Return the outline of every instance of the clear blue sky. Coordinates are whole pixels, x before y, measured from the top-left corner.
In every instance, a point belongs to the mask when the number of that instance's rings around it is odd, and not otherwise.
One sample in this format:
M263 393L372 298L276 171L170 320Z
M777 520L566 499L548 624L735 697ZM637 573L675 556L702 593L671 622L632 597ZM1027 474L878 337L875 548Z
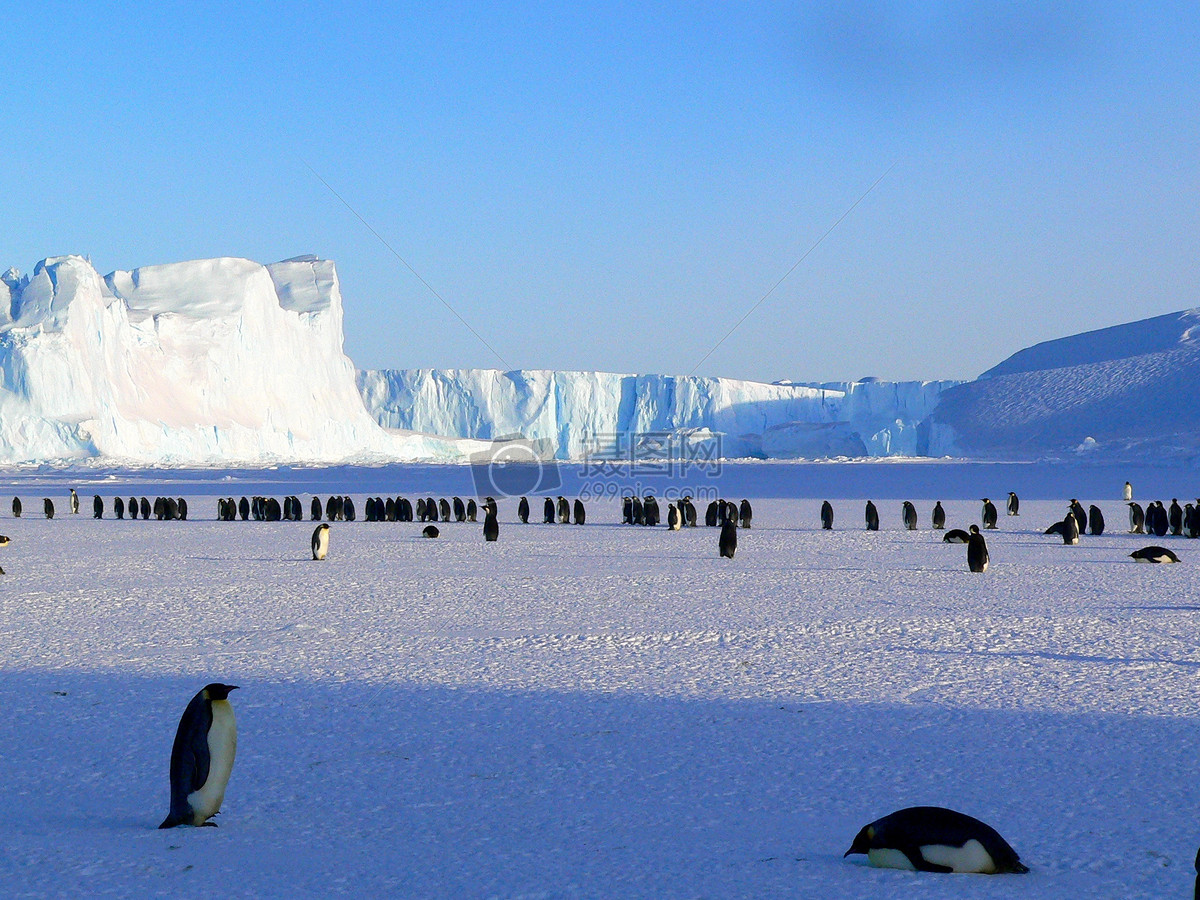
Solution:
M1200 3L1140 5L1098 2L818 2L809 3L391 4L317 3L5 5L0 173L4 212L1 264L28 270L45 255L87 253L101 271L226 254L267 262L311 251L337 262L346 304L346 351L362 367L499 367L503 365L412 276L306 167L311 166L493 346L508 367L687 373L889 166L890 173L697 371L753 379L967 378L1033 342L1200 304Z

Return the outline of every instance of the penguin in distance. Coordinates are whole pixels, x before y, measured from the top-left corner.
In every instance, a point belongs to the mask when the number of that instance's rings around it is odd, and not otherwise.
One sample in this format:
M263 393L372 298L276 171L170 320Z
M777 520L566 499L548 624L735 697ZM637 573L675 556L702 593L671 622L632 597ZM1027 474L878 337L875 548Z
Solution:
M186 824L194 826L216 825L208 820L219 811L234 763L237 741L236 720L227 696L238 687L219 683L210 683L194 696L186 708L180 721L172 749L170 765L170 812L158 828L164 829Z
M977 526L971 524L967 547L967 556L969 571L973 573L986 573L990 561L986 541L984 537Z
M940 807L912 807L900 810L868 824L861 829L844 855L865 854L873 866L936 873L1023 874L1029 871L1016 852L995 829L968 815Z
M1145 513L1142 507L1135 502L1128 502L1129 511L1130 533L1141 534L1145 534Z
M823 530L832 530L834 515L833 508L830 502L826 500L822 504L820 514L821 522Z
M1078 527L1079 534L1082 534L1086 532L1088 524L1088 519L1087 514L1082 505L1078 500L1073 498L1070 502L1071 515L1075 517Z
M1105 521L1101 510L1095 505L1090 505L1088 511L1089 533L1096 536L1102 535L1105 529Z
M735 555L737 547L737 527L735 519L729 518L724 523L721 528L719 539L719 552L721 557L732 559Z
M53 519L55 512L54 506L52 500L49 498L44 498L44 514L46 519Z
M995 529L997 526L998 513L996 508L989 498L982 498L982 503L981 518L984 529Z
M422 532L422 536L426 538L437 538L440 533L439 529L434 525L430 524L425 527Z
M945 528L946 514L939 500L935 504L931 517L933 530L941 530Z
M1008 492L1007 509L1007 516L1019 516L1019 498L1015 492Z
M529 503L527 497L523 496L520 499L518 506L518 518L521 523L527 524L529 519L530 509Z
M1080 530L1077 518L1070 512L1063 520L1062 536L1064 545L1078 545L1080 541Z
M916 508L911 502L906 500L902 505L902 520L907 530L917 530L918 524L918 518Z
M22 513L22 503L19 497L14 496L12 503L12 510L14 518L20 518Z
M1126 480L1123 491L1123 500L1126 502L1132 501L1133 497L1132 487L1130 482Z
M574 523L577 525L584 525L586 522L586 511L583 503L581 499L577 498L573 502L573 511Z
M486 542L494 542L498 540L498 533L499 531L497 513L494 507L488 507L485 517L483 528L484 537Z
M69 488L70 499L69 501L71 514L78 514L79 510L79 498L75 488Z
M741 527L747 529L751 528L753 513L751 503L746 499L742 499L739 508L739 514L741 522Z
M1178 563L1179 559L1171 550L1158 546L1149 546L1133 552L1129 556L1137 562L1154 563Z
M676 531L680 530L681 526L681 517L675 503L671 502L668 506L667 523L669 530Z
M113 505L114 514L117 519L124 519L124 512L125 508L123 499L119 496L114 498Z
M969 542L970 534L962 529L952 529L947 531L942 540L946 543L959 543L964 544Z
M554 500L548 497L544 500L543 509L543 524L555 524L556 511Z
M93 497L93 516L95 519L99 519L103 518L104 504L102 497L98 494Z
M327 523L321 523L314 530L311 537L311 541L312 555L314 560L322 560L326 559L329 547L329 536L330 528Z
M868 500L865 507L865 519L866 529L872 531L879 531L879 518L877 509L875 505L872 501Z

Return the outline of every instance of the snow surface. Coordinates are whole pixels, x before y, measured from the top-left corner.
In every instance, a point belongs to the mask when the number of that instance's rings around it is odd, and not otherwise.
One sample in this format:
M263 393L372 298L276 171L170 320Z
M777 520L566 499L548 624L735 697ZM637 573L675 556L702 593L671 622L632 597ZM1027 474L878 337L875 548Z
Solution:
M0 597L0 745L5 749L0 791L0 895L25 896L250 896L1124 898L1189 897L1199 833L1200 765L1195 751L1200 714L1200 544L1166 537L1182 565L1137 566L1126 555L1151 540L1124 534L1120 470L1052 467L882 463L857 465L727 464L709 487L755 502L754 528L740 532L737 558L718 559L715 530L620 527L617 500L591 502L587 527L515 524L515 500L500 499L500 542L485 545L478 524L446 524L438 541L418 538L419 524L333 523L328 561L309 559L310 523L215 523L215 496L260 492L350 492L361 511L367 494L468 492L466 467L197 472L32 472L0 481L3 593ZM874 869L841 857L861 825L914 803L947 805L988 821L1012 843L1033 872L1024 876L943 876ZM168 804L167 773L172 735L187 699L212 679L238 683L239 753L217 829L155 830ZM987 535L993 566L983 577L966 572L965 550L927 529L933 498L942 498L951 528L978 521L980 486L992 497L1023 493L1022 515ZM189 522L95 521L86 512L93 494L186 494ZM1040 533L1075 495L1104 509L1111 533L1070 548ZM1135 497L1187 495L1195 481L1191 470L1141 469L1133 472ZM85 513L41 519L39 497L65 501L68 485L79 489ZM864 482L879 502L883 531L861 529ZM901 531L899 497L917 502L922 530ZM836 531L818 531L818 506L833 499ZM14 490L25 498L26 517L13 520L7 506Z
M358 384L369 412L385 427L465 438L492 439L516 434L544 443L551 458L580 459L597 454L624 457L635 435L665 435L718 457L787 459L805 457L916 455L921 451L918 426L933 410L942 391L958 382L842 382L821 384L763 383L721 378L532 370L525 371L408 369L359 371Z

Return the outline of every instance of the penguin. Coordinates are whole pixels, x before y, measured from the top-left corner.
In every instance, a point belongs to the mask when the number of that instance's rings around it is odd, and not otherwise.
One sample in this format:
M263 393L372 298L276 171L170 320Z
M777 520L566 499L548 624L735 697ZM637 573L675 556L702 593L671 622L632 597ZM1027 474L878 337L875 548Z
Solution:
M313 496L310 506L310 521L320 521L322 517L322 511L323 511L321 502L317 496Z
M122 520L124 517L124 511L125 511L123 499L118 495L113 502L113 506L114 514L118 520Z
M1154 545L1145 547L1133 552L1129 556L1137 562L1154 563L1179 563L1178 557L1169 549Z
M528 522L530 511L530 506L527 497L523 496L520 499L518 506L518 518L521 523L527 524Z
M140 506L141 516L143 520L148 520L151 512L151 504L145 496L141 497L139 502Z
M1178 502L1177 498L1173 498L1168 513L1170 535L1181 536L1183 527L1183 511Z
M946 543L968 543L970 535L967 532L960 529L952 529L945 534L942 540Z
M911 502L906 500L902 505L902 520L907 530L917 530L918 524L918 517L915 507Z
M102 519L103 517L104 505L102 497L98 494L93 496L93 517L96 519Z
M834 514L832 505L827 500L822 503L820 514L822 530L832 530Z
M547 497L544 502L543 511L543 524L555 524L555 503L551 498Z
M913 807L900 810L866 825L858 832L844 858L852 854L866 854L872 866L939 873L1023 874L1029 871L1013 848L993 828L968 815L940 807Z
M54 506L51 499L47 498L44 498L44 514L46 519L53 519L55 513Z
M1073 498L1070 502L1071 515L1076 519L1079 533L1082 534L1086 532L1088 524L1088 519L1087 514L1082 505L1078 500Z
M1187 503L1185 507L1184 535L1188 538L1192 539L1200 537L1200 516L1197 515L1197 508L1191 503Z
M497 513L494 507L489 507L485 516L483 530L485 541L489 542L493 542L497 541L499 531Z
M384 517L387 522L395 522L398 520L399 510L398 504L394 498L388 497L385 501L384 509L385 509ZM463 516L465 517L465 506Z
M1141 506L1135 502L1128 502L1130 527L1130 533L1141 534L1145 534L1145 513Z
M419 521L424 522L427 515L425 506L425 502L423 498L419 498L416 502L416 515Z
M399 505L398 516L399 520L403 522L412 522L414 517L413 504L406 498L398 498L398 507Z
M1101 511L1096 505L1090 505L1088 510L1089 532L1093 535L1098 536L1103 534L1105 527L1105 521Z
M179 520L187 520L188 508L186 500L182 497L177 500L178 516Z
M576 498L573 503L573 514L575 525L584 525L586 521L586 513L584 505L580 499Z
M249 501L244 495L238 503L238 515L242 521L246 521L249 519L251 510ZM328 517L332 519L332 515Z
M161 497L156 497L152 507L153 513L157 521L162 521L164 518L164 499Z
M442 523L447 523L451 521L452 512L450 504L444 497L438 500L438 507Z
M685 496L682 501L683 505L683 514L684 524L688 527L697 527L697 523L698 517L696 508L689 495Z
M477 521L478 507L474 498L469 498L467 502L467 521L473 523Z
M714 500L709 503L706 509L705 518L705 523L706 527L717 527L719 515L718 501Z
M559 495L557 499L557 515L559 524L569 524L570 520L570 505L564 496Z
M12 503L12 510L14 518L20 518L22 511L22 503L19 497L14 496Z
M1009 491L1008 493L1007 510L1007 516L1019 516L1019 498L1015 492Z
M1160 537L1165 536L1169 528L1169 517L1163 505L1162 501L1155 501L1154 506L1154 514L1153 535Z
M172 749L170 765L170 812L159 828L170 828L183 824L198 826L216 824L206 821L219 812L236 755L237 733L235 716L227 695L238 687L214 682L203 688L189 703L181 718Z
M631 523L635 525L642 525L644 522L644 510L640 497L634 496L631 503L632 509L632 518Z
M164 501L164 518L169 521L173 521L179 519L178 504L175 498L167 497Z
M935 504L931 518L933 530L943 530L945 527L946 514L939 500Z
M751 528L752 518L752 508L750 502L746 499L742 499L739 509L740 519L741 520L740 527L746 529Z
M673 531L680 530L681 524L681 519L675 503L670 503L668 507L667 522L668 528Z
M311 541L312 554L314 560L324 560L327 556L329 545L329 534L330 528L327 523L321 523L314 530L312 534Z
M78 514L79 510L79 500L77 492L74 488L69 488L70 498L69 502L70 504L70 510L72 514Z
M345 521L354 522L356 517L354 503L350 496L341 497L342 515Z
M138 517L138 503L137 498L130 496L127 509L131 520L136 520Z
M877 508L873 502L868 499L865 509L865 517L866 529L872 531L879 531L879 520Z
M719 538L719 552L721 557L730 559L734 558L737 547L737 528L736 521L732 518L726 520L722 526Z
M989 555L985 539L977 526L971 524L967 547L967 556L969 571L973 573L986 573L989 563Z
M422 536L428 538L437 538L440 533L438 528L434 525L427 525L422 532Z
M1065 525L1063 521L1062 521L1051 524L1053 525L1046 528L1043 534L1048 535L1052 534L1062 536L1064 533Z
M1133 500L1132 492L1132 487L1130 482L1126 480L1123 491L1123 499L1126 503Z
M659 526L661 518L660 509L656 498L651 495L647 495L643 502L643 524L647 526L654 527Z
M632 502L633 498L630 496L624 496L622 499L622 524L632 524L633 507Z
M452 505L455 521L461 523L465 521L466 513L464 501L459 497L455 496L452 500Z
M282 512L280 503L276 498L272 497L266 499L265 512L265 520L269 522L276 522L282 520Z
M1078 545L1080 542L1080 530L1077 517L1070 512L1063 520L1062 536L1064 545Z
M995 529L997 525L998 514L995 505L991 502L989 498L982 498L982 503L981 518L984 529Z
M0 547L7 546L12 541L9 537L5 535L0 535Z
M376 502L374 498L368 497L364 506L365 520L368 522L373 522L377 520L376 506ZM289 506L289 514L290 512L290 504Z

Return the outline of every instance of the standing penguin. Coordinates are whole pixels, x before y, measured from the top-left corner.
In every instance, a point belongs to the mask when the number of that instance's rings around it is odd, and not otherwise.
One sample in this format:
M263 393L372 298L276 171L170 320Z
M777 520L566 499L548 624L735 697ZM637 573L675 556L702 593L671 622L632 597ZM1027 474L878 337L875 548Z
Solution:
M1177 498L1173 498L1168 512L1170 533L1174 536L1178 536L1182 535L1183 525L1183 512L1182 508L1179 504Z
M719 522L719 506L717 500L712 500L706 508L705 519L706 527L716 527Z
M1095 505L1090 505L1088 512L1089 530L1092 535L1102 535L1105 528L1105 521L1101 510Z
M98 494L93 497L93 516L95 519L99 519L103 518L104 503L102 497Z
M1022 874L1029 871L1015 851L999 833L978 819L949 809L934 807L914 807L895 812L863 827L844 856L865 853L873 866L939 873Z
M556 513L554 499L547 497L544 502L543 507L543 524L554 524Z
M478 507L475 498L469 498L467 502L467 521L473 523L477 521Z
M879 531L879 518L877 509L873 501L867 500L865 510L865 521L867 530L875 531Z
M932 514L932 527L936 530L941 530L945 528L946 514L939 500L935 504Z
M998 513L996 508L989 498L984 497L982 500L981 518L984 529L995 529L997 526Z
M117 519L124 519L124 500L119 496L114 498L113 505L114 513Z
M1130 533L1141 534L1145 534L1145 512L1139 504L1135 502L1128 502L1130 527Z
M22 513L22 503L19 497L14 496L12 503L12 510L14 518L20 518Z
M1162 501L1155 501L1153 505L1154 515L1154 521L1152 530L1155 536L1161 537L1166 535L1169 528L1169 518Z
M78 495L74 488L69 488L70 498L70 510L72 514L78 514L79 510L79 500Z
M986 541L984 537L977 526L972 524L970 528L970 534L967 544L967 556L969 571L973 573L986 573L990 561Z
M1069 513L1063 520L1062 533L1063 541L1065 545L1078 545L1080 542L1080 530L1077 517L1073 513Z
M327 556L329 545L329 535L330 529L329 525L325 523L321 523L314 529L311 539L312 554L314 560L324 560Z
M320 521L322 517L322 505L318 496L313 496L310 507L310 521Z
M44 514L46 519L53 519L55 513L54 506L51 499L47 498L44 498Z
M633 515L632 496L624 496L622 500L622 524L633 524L632 517Z
M905 526L909 530L917 530L918 524L918 517L915 507L911 502L906 500L902 505L902 520Z
M724 523L721 528L719 539L719 551L722 558L734 558L737 547L737 529L736 520L729 518Z
M520 499L518 507L518 518L521 523L527 524L529 519L530 509L529 503L527 497L523 496Z
M498 540L498 533L499 531L497 513L494 507L489 506L486 513L483 528L484 537L486 542L494 542Z
M1007 511L1007 515L1012 516L1019 516L1019 498L1015 492L1008 492Z
M751 528L753 513L751 505L747 499L743 499L740 504L739 511L741 523L741 527L747 529Z
M464 501L459 497L456 496L452 498L452 504L455 521L460 523L465 521L466 514Z
M196 826L216 824L206 821L219 811L232 769L236 752L237 732L233 709L227 698L238 687L219 683L212 683L203 688L188 704L179 723L172 750L170 766L170 812L159 828L169 828L184 824Z
M681 517L677 508L676 504L672 502L668 505L667 522L668 528L673 531L678 531L681 527Z
M1087 532L1088 520L1087 514L1082 505L1078 500L1073 498L1070 502L1070 509L1077 522L1079 534Z
M1127 481L1126 480L1123 491L1123 499L1126 503L1133 499L1131 482Z
M820 515L823 530L832 530L833 526L833 521L834 515L833 508L830 502L826 500L822 503Z
M445 498L440 498L438 502L438 507L442 522L447 523L451 521L452 511L450 504Z
M573 503L573 514L575 525L584 525L586 521L586 513L584 505L581 499L576 498Z
M565 497L560 495L557 499L557 518L559 524L569 524L570 518L570 506Z

